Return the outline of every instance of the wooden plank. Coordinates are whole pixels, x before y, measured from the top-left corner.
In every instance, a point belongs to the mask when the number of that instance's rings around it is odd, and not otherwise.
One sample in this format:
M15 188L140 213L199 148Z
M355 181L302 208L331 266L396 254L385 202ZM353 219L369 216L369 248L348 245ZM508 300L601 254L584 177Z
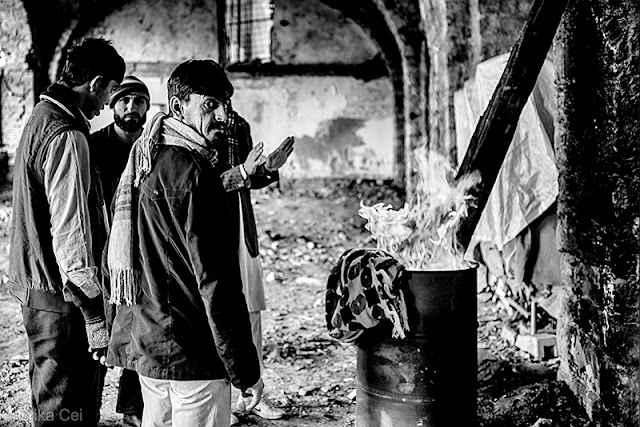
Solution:
M470 209L469 215L462 224L457 236L462 246L467 247L490 194L513 137L522 110L533 88L546 56L552 44L556 31L569 0L535 0L529 16L511 53L505 69L485 113L481 117L472 137L467 152L458 172L458 178L475 170L480 171L482 182L471 192L476 198L475 208Z

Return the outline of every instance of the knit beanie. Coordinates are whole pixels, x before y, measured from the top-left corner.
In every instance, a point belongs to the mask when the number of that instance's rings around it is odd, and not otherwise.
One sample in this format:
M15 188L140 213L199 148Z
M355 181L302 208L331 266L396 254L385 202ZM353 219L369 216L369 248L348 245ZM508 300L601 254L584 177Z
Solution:
M136 94L141 96L146 99L148 106L150 103L150 96L149 91L146 85L139 79L133 75L129 75L124 78L117 91L110 96L109 105L112 109L114 105L121 97L135 93Z

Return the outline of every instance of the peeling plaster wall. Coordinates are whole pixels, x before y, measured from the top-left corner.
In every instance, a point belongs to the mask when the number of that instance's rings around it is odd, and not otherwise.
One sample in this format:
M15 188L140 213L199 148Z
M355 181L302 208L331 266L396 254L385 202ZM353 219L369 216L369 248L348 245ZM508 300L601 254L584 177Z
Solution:
M30 115L33 108L33 73L27 69L25 58L31 45L31 35L27 21L26 13L20 0L0 0L0 46L5 52L6 63L2 71L2 78L0 82L1 117L0 126L2 145L0 151L9 153L9 163L12 164L23 128ZM2 157L0 153L0 166L2 161Z
M192 58L211 58L218 61L219 51L217 30L217 8L215 0L137 0L127 4L107 17L103 22L88 32L87 36L101 36L112 40L116 48L127 62L179 62Z
M250 122L254 143L264 142L267 154L275 149L285 137L292 135L296 137L295 152L281 171L282 176L298 178L323 177L358 177L387 179L392 177L394 161L394 123L393 90L390 81L385 78L367 82L347 77L270 77L252 78L248 76L229 74L236 91L232 99L234 109ZM166 79L137 73L150 89L152 105L147 118L161 110L166 111ZM101 115L92 120L92 129L97 130L111 123L113 117L111 109L106 108Z
M357 176L376 178L391 178L394 160L394 116L392 87L389 79L379 79L366 83L350 77L278 77L255 79L231 76L236 90L233 100L234 108L251 123L254 142L264 141L266 152L271 152L288 134L296 137L295 153L282 170L283 176L304 177L320 177Z
M166 64L173 64L194 57L219 59L217 0L133 0L109 15L85 35L109 37L137 74L164 86L170 68ZM381 53L378 47L362 28L319 0L298 1L292 0L275 0L273 39L274 63L283 65L292 64L304 65L323 64L359 64ZM532 0L519 0L512 2L501 0L480 0L480 6L484 56L490 56L507 50L512 46L529 11ZM32 107L29 95L33 91L30 75L23 64L23 58L30 43L28 26L19 0L0 0L2 14L21 14L22 23L14 30L24 34L17 56L20 65L4 74L18 79L20 84L11 86L18 98L23 98L14 106L3 85L3 132L5 143L16 140L14 134L19 133ZM376 124L380 130L364 136L365 145L377 150L381 143L373 136L380 134L389 135L393 133L395 120L385 120ZM359 94L357 87L367 91L373 83L358 82L348 91L355 99L374 96L367 93ZM374 103L393 105L393 91L373 91L384 98L373 98ZM392 138L382 151L375 152L375 158L392 159L389 149L398 143ZM387 175L387 166L366 169L380 175ZM334 174L339 168L326 164L313 170L331 170ZM460 0L446 0L453 5L451 11L464 3ZM247 109L272 108L268 104L261 108L256 104ZM3 17L3 38L8 20ZM256 82L270 80L262 77L254 77ZM297 78L293 76L291 85L295 87ZM338 104L340 100L329 100L328 103ZM335 77L336 82L349 78ZM386 81L377 85L390 86ZM12 153L16 150L10 146L8 151ZM282 76L279 81L285 82L287 78ZM335 120L343 117L336 113ZM134 68L141 64L150 66ZM403 16L401 22L410 18Z
M360 63L372 58L379 52L379 48L374 44L361 28L338 12L317 0L308 0L303 2L294 0L276 0L275 4L272 46L273 62L280 64L356 63Z
M251 124L254 141L264 141L268 153L290 134L298 138L294 154L282 172L285 177L318 177L361 176L375 178L391 178L393 173L395 137L393 91L389 79L383 78L367 82L348 77L331 76L327 77L293 76L267 77L237 73L229 75L236 88L233 105ZM178 0L174 2L143 0L136 0L110 15L88 34L111 38L128 63L128 70L132 70L150 86L152 93L152 113L166 107L166 80L170 71L163 63L176 63L192 57L216 59L218 54L215 1ZM317 0L298 2L291 0L276 0L274 35L274 57L279 64L357 64L370 59L378 53L378 49L359 26ZM94 131L111 122L113 113L107 108L92 123ZM135 69L143 62L151 65Z

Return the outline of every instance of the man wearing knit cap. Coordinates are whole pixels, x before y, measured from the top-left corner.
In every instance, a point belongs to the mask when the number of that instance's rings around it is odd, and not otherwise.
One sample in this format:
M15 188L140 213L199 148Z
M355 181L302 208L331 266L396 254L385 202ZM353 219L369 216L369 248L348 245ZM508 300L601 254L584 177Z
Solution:
M103 249L106 243L108 230L112 222L112 213L110 207L119 181L126 164L132 145L142 132L150 102L149 90L143 82L134 76L129 75L125 77L118 90L113 93L109 100L109 105L113 111L114 122L93 134L90 146L91 162L95 169L95 177L98 182L108 210L103 215L106 219L107 228L95 231L103 237L95 243L96 260L102 259ZM126 426L140 426L143 409L143 401L138 376L136 372L132 370L124 369L120 377L116 412L124 414L122 423ZM107 324L110 330L115 312L115 307L107 302L110 292L110 287L106 268L103 268L103 294L107 299L105 305Z
M91 155L92 164L95 165L103 185L104 197L109 208L116 188L125 165L132 145L142 132L146 118L146 114L150 106L150 97L148 88L142 81L130 75L125 77L119 88L110 98L109 103L114 115L114 122L102 129L92 134L91 149Z

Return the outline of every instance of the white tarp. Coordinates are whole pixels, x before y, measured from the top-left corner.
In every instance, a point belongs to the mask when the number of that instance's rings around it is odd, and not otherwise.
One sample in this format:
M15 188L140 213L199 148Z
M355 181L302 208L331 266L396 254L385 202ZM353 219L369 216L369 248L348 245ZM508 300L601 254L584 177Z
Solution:
M556 109L555 92L555 71L552 63L546 59L534 89L523 110L511 144L480 220L469 245L467 255L471 255L475 246L482 242L492 242L501 252L506 243L514 238L533 221L546 211L554 202L558 194L558 175L553 147L554 118ZM458 157L458 163L461 163L480 116L486 108L496 87L508 60L508 53L486 60L478 65L475 77L465 84L464 88L454 94L454 99Z

